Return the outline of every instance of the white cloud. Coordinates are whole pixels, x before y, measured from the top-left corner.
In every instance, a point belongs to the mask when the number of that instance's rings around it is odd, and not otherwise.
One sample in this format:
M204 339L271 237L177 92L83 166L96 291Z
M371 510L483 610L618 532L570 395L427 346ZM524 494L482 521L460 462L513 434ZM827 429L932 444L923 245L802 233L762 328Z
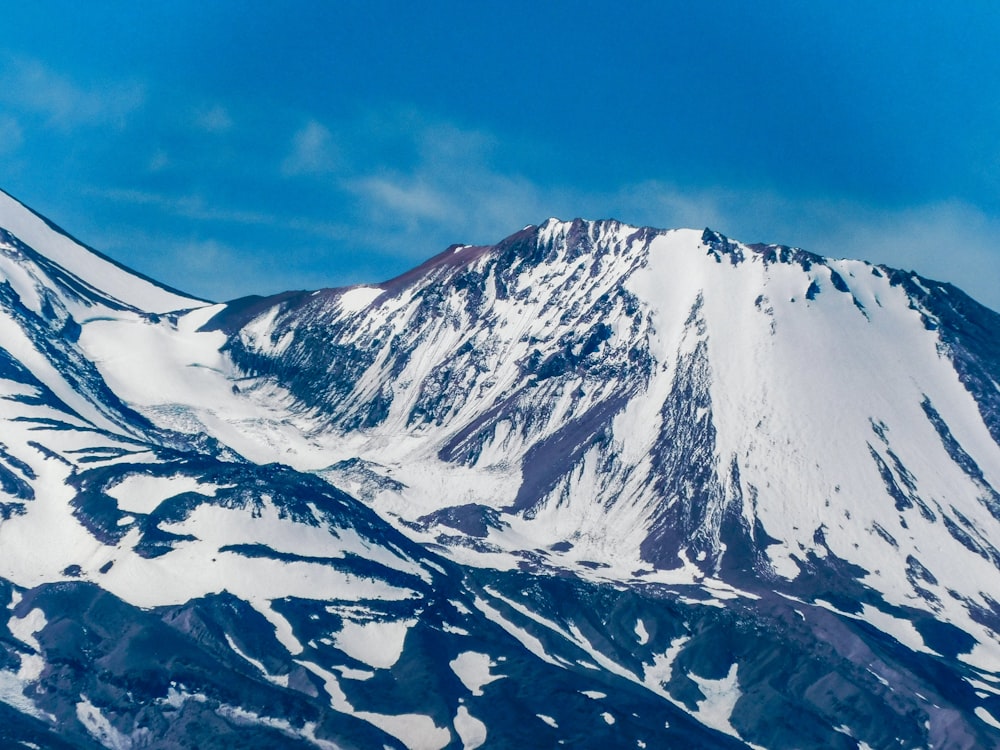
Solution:
M0 115L0 155L15 153L23 143L23 132L18 120L13 117L6 115Z
M201 110L196 113L194 120L196 127L208 133L219 134L226 132L232 129L234 123L227 109L218 104L207 109Z
M290 152L281 165L281 173L287 177L306 175L319 175L333 172L337 168L339 161L336 144L329 130L316 120L310 120L293 136Z
M0 100L17 110L42 116L50 126L69 130L84 125L122 125L129 114L140 108L145 103L145 87L135 82L103 82L98 86L82 86L35 61L18 58L6 58L4 69L0 74Z
M152 156L148 163L148 170L154 173L163 171L171 166L171 160L168 154L162 150L157 150Z
M150 206L168 214L200 222L216 222L265 227L302 232L330 240L342 240L350 236L350 230L337 222L319 221L306 217L216 206L197 195L168 195L144 190L90 187L83 190L86 194L103 199L126 204Z
M280 221L276 216L263 212L224 208L211 205L201 197L196 195L185 195L175 196L134 189L100 188L89 188L84 191L96 197L128 204L152 206L167 213L190 219L206 221L216 221L255 225L274 225Z
M467 162L471 161L485 163L497 148L498 141L495 136L481 129L465 129L450 123L440 122L429 122L415 129L412 134L420 157L424 164L446 164L460 161Z
M356 181L353 186L355 192L370 201L370 209L389 216L395 216L405 224L412 225L424 220L444 221L454 218L454 207L446 194L437 186L429 184L421 177L396 176L394 177L369 177Z

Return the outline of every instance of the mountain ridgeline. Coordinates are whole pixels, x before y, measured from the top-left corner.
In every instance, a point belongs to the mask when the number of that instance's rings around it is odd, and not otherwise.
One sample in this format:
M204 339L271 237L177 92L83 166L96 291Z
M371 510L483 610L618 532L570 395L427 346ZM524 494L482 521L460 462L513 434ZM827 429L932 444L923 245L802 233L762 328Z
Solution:
M709 230L660 230L578 220L527 227L494 246L456 245L399 278L379 284L206 303L129 272L0 192L0 630L0 743L14 748L428 748L524 747L721 748L978 748L1000 745L1000 316L953 287L907 272L776 245L746 245Z

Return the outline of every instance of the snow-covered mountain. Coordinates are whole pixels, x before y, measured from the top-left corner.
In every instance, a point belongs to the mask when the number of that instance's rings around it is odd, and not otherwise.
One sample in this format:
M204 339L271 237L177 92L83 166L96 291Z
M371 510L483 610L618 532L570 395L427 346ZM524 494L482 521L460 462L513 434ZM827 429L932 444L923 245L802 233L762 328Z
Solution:
M951 287L910 273L773 245L744 245L711 231L638 229L614 222L548 221L489 247L455 246L403 276L382 284L209 304L123 269L0 193L0 603L0 740L29 747L554 747L977 748L1000 744L1000 316Z

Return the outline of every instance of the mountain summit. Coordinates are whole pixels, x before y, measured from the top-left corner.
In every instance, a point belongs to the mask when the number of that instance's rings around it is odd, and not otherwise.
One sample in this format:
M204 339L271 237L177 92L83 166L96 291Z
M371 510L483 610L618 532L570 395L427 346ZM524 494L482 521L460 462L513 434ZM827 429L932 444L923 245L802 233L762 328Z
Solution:
M776 245L744 245L712 230L659 230L580 220L529 226L494 246L458 245L387 283L206 304L138 276L76 242L5 195L0 197L1 446L0 599L9 601L0 643L0 738L43 747L552 747L976 748L1000 744L1000 316L953 288L911 273Z

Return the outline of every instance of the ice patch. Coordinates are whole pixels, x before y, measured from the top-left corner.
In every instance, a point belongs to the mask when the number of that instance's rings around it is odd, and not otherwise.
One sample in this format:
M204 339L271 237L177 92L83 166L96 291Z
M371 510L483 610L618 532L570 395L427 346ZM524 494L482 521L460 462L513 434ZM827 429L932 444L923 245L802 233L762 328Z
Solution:
M369 306L374 300L381 296L384 292L383 288L375 287L361 286L349 290L340 295L337 301L341 310L345 312L358 312Z
M890 687L889 681L880 675L875 672L870 668L867 668L866 671L872 675L879 682L886 687Z
M644 670L643 681L651 690L658 691L663 690L672 678L672 668L674 662L686 643L691 639L687 636L682 636L673 640L664 654L656 654L652 665L645 666Z
M318 738L315 736L316 723L307 721L299 731L288 720L269 717L261 715L238 706L224 704L215 709L218 714L237 723L251 724L269 727L291 737L302 737L322 750L340 750L340 746L332 742Z
M533 654L544 662L557 666L562 666L560 663L547 654L541 642L535 637L509 621L496 609L478 596L475 600L476 607L490 620L498 625L517 640Z
M275 629L275 634L278 641L287 649L290 654L294 656L302 653L304 649L301 643L296 639L291 625L286 618L269 606L265 605L254 604L256 610L267 619Z
M980 706L975 708L974 712L977 717L990 726L995 728L1000 729L1000 722L986 709Z
M225 637L230 648L240 657L252 665L269 681L283 687L288 687L288 675L282 675L276 676L269 673L263 663L257 660L243 652L228 633L225 633Z
M0 701L22 712L40 718L44 716L35 704L23 693L25 685L17 674L0 670Z
M693 714L699 721L709 726L732 736L739 738L738 734L731 724L730 719L734 708L741 694L738 685L738 665L733 663L726 677L716 680L701 677L692 673L688 675L698 686L705 697L702 701L697 702L697 711Z
M647 644L649 640L649 636L644 623L640 618L636 623L635 627L635 631L639 644L643 645Z
M337 669L344 678L359 681L365 681L375 677L375 672L356 669L344 666L336 666L333 668Z
M89 701L85 696L80 696L84 699L76 705L76 714L78 719L92 737L110 750L132 750L136 741L149 735L149 730L144 728L140 729L133 735L125 734L115 728L96 706Z
M8 628L13 636L18 640L30 646L37 651L41 651L41 647L35 635L46 627L47 621L44 612L39 608L34 608L21 618L11 617L8 623Z
M488 655L475 652L463 652L450 662L449 666L467 689L475 696L483 695L482 687L503 677L502 675L491 675L490 670L491 666L496 666Z
M458 735L463 744L463 750L474 750L486 743L487 733L487 727L483 722L471 715L465 706L460 706L454 719L453 724Z
M402 742L410 750L440 750L448 745L451 740L451 732L446 728L438 727L430 716L418 714L386 715L357 710L353 707L340 687L336 676L329 671L311 662L298 659L298 663L323 679L325 688L331 700L331 707L342 713L350 714L373 725Z
M858 618L866 621L914 651L936 655L936 653L927 647L922 637L911 622L891 616L868 604L864 604L862 614Z
M416 620L358 622L345 621L341 631L334 636L334 645L349 656L377 669L389 669L396 663L402 654L405 638L409 628L416 624Z
M195 492L212 498L221 486L199 482L194 476L178 475L171 477L160 477L141 474L133 474L127 476L120 482L108 488L105 492L117 501L119 509L131 513L150 514L165 500L183 493Z
M386 715L362 711L357 711L354 715L361 718L396 738L410 750L443 750L451 741L451 732L446 728L438 727L430 716L419 714ZM469 716L474 721L478 721Z
M31 683L37 681L43 672L45 665L45 661L43 657L39 655L29 654L20 654L20 659L21 663L17 673L17 679L23 684Z

